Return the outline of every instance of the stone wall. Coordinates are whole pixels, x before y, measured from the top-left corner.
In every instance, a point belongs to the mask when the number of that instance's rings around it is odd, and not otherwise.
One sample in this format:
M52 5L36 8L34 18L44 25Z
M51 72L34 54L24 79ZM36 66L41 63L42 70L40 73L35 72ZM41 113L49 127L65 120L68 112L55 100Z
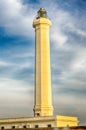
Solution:
M15 129L16 130L54 130L54 128L29 128L23 129L25 128L21 128L19 129ZM15 130L13 129L9 129L11 130ZM8 129L6 129L6 130L10 130ZM5 130L5 129L4 129L4 130Z

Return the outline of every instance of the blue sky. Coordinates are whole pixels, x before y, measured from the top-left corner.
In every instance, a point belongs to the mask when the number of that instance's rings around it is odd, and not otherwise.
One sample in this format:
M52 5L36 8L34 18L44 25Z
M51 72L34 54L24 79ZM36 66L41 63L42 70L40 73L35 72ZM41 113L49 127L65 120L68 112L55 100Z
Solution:
M33 21L35 18L40 7L44 7L47 11L48 15L52 22L51 35L51 57L52 79L53 99L54 111L54 115L59 115L77 116L80 120L80 125L86 125L86 100L85 102L86 96L86 22L85 24L86 18L86 13L85 9L86 5L86 1L84 0L44 0L0 0L0 118L11 117L24 117L28 116L28 117L33 115L34 97L34 81L35 77L34 73L35 63L35 34L34 30L32 26Z

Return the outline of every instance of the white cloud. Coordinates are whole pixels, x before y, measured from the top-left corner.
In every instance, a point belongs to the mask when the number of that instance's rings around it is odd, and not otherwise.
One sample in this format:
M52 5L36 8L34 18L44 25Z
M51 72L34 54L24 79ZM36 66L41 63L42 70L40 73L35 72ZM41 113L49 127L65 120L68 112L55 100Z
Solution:
M3 67L10 67L14 68L14 67L19 69L19 68L23 69L24 68L28 68L32 67L32 63L28 61L24 63L18 63L10 62L6 62L1 60L0 62L0 66Z
M72 68L75 72L76 71L86 70L86 50L85 49L81 50L81 48L77 55L77 59L75 59L74 64L73 62Z
M57 29L56 31L52 31L52 37L51 35L52 39L52 40L55 44L56 49L59 44L60 48L62 46L67 42L67 36L63 34ZM58 31L57 32L57 30L58 30Z
M54 42L56 45L54 46L57 48L56 46L62 46L67 42L68 38L68 37L65 33L64 31L65 27L66 24L70 22L71 22L71 16L67 13L63 11L59 10L61 9L56 9L55 12L55 16L51 16L53 20L52 33L51 37Z
M5 28L7 32L7 33L17 35L29 36L33 36L32 33L32 24L34 16L33 13L34 15L34 9L32 9L32 7L30 5L26 6L28 5L23 5L21 0L11 0L5 1L7 0L0 0L0 18L1 18L0 22L0 26L5 27ZM28 14L26 13L28 10Z
M78 97L78 93L76 97L76 95L73 95L69 93L63 94L65 93L61 93L59 94L57 95L59 96L55 95L57 98L57 100L55 100L55 105L57 101L59 104L65 105L69 106L67 105L78 105L82 104L86 106L85 100L82 99L86 96L84 95L81 96L83 97L79 96Z
M86 52L84 48L81 49L80 47L79 51L77 48L76 56L73 60L70 66L69 65L69 69L64 70L61 76L62 78L63 76L65 80L69 80L70 81L71 79L71 83L73 80L75 84L76 81L78 85L78 83L81 84L79 83L86 84L86 80L85 82L84 78L86 78ZM81 79L83 78L83 81L82 80L81 81L79 77L83 77Z
M26 80L26 82L30 82L28 83L33 84L33 79L34 79L33 75L34 77L33 72L33 67L34 67L33 63L28 60L23 61L22 59L22 62L17 61L19 62L12 62L6 61L8 62L2 61L0 61L0 79L1 77L6 78L13 78L18 80L22 79L22 81ZM4 82L2 83L7 82L6 83L8 82L4 81L1 82L0 80L0 84L1 86L2 84L1 83ZM15 80L13 80L12 84L14 81L14 86L15 84ZM7 84L7 86L9 86L11 85ZM16 83L17 85L17 82Z
M3 67L8 66L13 65L10 63L8 63L4 61L0 61L0 66L5 66Z
M6 78L0 78L0 87L2 90L2 91L6 92L3 90L9 91L13 91L11 90L16 91L16 90L19 91L25 92L23 91L28 88L30 90L32 90L32 85L30 88L30 85L29 87L27 83L21 80L17 80ZM22 89L19 89L20 88ZM16 94L17 94L17 93L16 92Z
M31 52L26 52L24 53L23 54L23 55L19 53L20 54L14 54L13 53L12 58L27 58L34 57L34 52L32 53L33 52L29 53Z
M79 28L81 27L77 27L76 22L75 21L75 24L68 24L65 26L71 30L69 31L75 32L77 34L86 38L86 31Z
M1 16L0 25L4 27L6 27L5 28L7 32L8 33L16 35L20 35L33 37L33 31L32 26L33 20L36 15L36 11L37 12L36 8L34 9L32 5L28 3L28 5L26 4L23 5L22 0L15 0L11 1L13 0L4 1L6 0L1 0L0 3L0 18ZM48 9L50 16L52 20L53 25L52 28L51 37L54 43L55 43L55 47L59 46L63 46L68 40L68 35L64 32L68 30L69 30L79 34L83 36L86 36L86 35L85 31L83 31L78 28L76 28L77 20L74 20L74 17L70 15L70 13L66 11L64 11L57 6L56 6L55 2L52 2L51 0L51 5ZM48 5L48 2L43 1L45 2L40 1L40 7L42 4L47 8L45 5ZM51 10L52 7L52 12ZM54 16L53 14L54 12Z
M0 78L0 116L1 114L0 118L3 117L12 117L21 116L19 117L23 116L27 116L27 112L29 117L30 116L32 112L32 109L30 108L33 108L33 88L30 84L29 86L26 82L19 80L21 81L17 80L4 78ZM30 103L30 107L29 109L29 105Z

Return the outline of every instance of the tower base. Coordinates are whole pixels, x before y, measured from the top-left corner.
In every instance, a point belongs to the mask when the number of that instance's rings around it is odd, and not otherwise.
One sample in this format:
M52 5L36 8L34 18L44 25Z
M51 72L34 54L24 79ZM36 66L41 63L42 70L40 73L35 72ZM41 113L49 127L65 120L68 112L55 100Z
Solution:
M12 130L13 128L17 129L21 129L28 128L28 129L31 128L35 129L36 128L51 128L49 127L54 128L59 127L63 127L70 126L68 127L74 126L78 126L78 122L79 122L77 118L77 117L60 116L54 117L44 116L46 117L38 117L24 118L16 118L4 119L0 119L0 129L2 129L2 128L10 130L10 129Z
M48 107L50 106L36 106L35 108L34 106L33 112L34 110L34 115L35 117L40 116L53 116L53 107L52 106Z

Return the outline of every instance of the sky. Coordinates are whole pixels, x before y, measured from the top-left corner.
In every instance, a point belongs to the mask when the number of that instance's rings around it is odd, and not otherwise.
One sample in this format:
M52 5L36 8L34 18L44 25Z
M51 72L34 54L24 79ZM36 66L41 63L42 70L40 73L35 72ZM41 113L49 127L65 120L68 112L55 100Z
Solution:
M0 118L28 117L33 116L34 98L35 74L35 32L33 26L32 27L33 21L37 15L37 11L42 7L46 9L48 17L52 21L52 25L50 33L51 58L52 82L53 103L54 109L54 116L56 115L77 116L80 121L79 125L86 125L86 42L86 9L85 11L86 5L86 0L0 0Z

